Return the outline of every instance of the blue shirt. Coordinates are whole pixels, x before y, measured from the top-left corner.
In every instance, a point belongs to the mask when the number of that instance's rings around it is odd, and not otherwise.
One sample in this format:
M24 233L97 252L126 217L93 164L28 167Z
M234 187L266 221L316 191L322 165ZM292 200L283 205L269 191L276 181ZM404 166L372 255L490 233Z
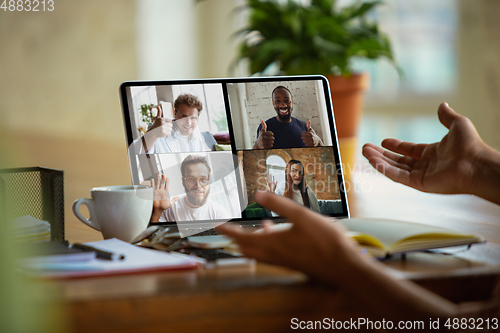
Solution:
M275 140L272 148L299 148L306 147L302 139L302 132L307 132L307 127L306 123L302 121L292 117L290 123L283 123L276 119L275 117L269 119L265 122L267 126L267 131L273 132ZM259 136L259 134L262 128L262 124L260 124L257 130L257 139Z

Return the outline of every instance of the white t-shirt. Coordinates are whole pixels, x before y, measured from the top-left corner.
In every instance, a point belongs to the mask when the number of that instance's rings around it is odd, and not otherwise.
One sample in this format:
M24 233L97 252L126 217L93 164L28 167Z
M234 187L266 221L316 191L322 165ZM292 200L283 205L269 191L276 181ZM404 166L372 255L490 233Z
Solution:
M174 125L171 135L164 137L158 138L153 146L145 153L142 138L137 139L134 142L136 154L162 154L167 153L190 152L194 152L211 151L212 149L208 147L203 136L197 127L190 136L181 136L179 129Z
M198 208L192 208L186 204L187 198L185 194L168 209L163 212L158 222L188 221L201 221L206 220L229 219L234 218L223 206L207 198L207 199L204 205Z
M189 139L189 136L186 136L179 134L178 138L178 142L180 149L180 151L185 152L190 152L191 150Z

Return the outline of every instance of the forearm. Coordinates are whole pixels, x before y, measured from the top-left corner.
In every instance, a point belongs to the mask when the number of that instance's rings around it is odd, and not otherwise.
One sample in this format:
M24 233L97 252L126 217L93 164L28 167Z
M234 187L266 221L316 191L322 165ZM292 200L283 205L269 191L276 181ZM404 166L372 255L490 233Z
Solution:
M163 210L161 209L153 209L153 211L150 219L150 223L158 223L161 216L163 212Z
M158 137L149 132L146 132L142 138L141 141L142 147L144 151L144 153L146 153L151 150L158 139Z
M473 176L471 193L485 199L500 205L500 152L488 146L486 146L476 159L476 164L474 176Z
M330 281L344 292L366 306L366 308L371 309L371 315L381 319L392 320L427 320L431 318L450 318L457 314L457 306L443 298L405 279L397 279L385 272L383 265L378 262L368 261L357 253L350 253L341 268L342 272L335 272Z
M260 137L255 141L253 148L254 149L260 149L264 148L262 146L262 141Z
M405 319L413 319L446 318L453 317L457 312L457 308L455 304L419 286L408 280L402 279L396 279L383 271L380 263L370 263L366 266L357 268L360 280L356 284L354 279L349 279L350 288L360 299L369 304L369 308L373 309L373 314L384 318Z

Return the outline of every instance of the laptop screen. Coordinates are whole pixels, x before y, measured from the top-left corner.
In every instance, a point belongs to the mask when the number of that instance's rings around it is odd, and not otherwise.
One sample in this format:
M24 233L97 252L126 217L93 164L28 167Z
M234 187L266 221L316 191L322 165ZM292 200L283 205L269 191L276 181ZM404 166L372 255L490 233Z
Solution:
M290 77L241 78L173 81L150 81L124 82L120 89L133 185L152 184L156 190L155 210L158 223L196 224L211 223L210 227L228 221L240 222L280 218L277 214L259 205L255 199L255 192L264 190L285 196L321 214L337 217L348 217L347 206L328 84L323 76L297 76Z

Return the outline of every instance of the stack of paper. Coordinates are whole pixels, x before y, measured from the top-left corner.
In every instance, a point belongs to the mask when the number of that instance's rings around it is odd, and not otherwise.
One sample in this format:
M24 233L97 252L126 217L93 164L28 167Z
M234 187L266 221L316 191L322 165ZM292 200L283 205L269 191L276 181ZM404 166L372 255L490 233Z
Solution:
M102 241L88 243L84 243L97 249L125 256L123 260L104 260L96 259L89 261L56 262L38 261L32 261L30 265L24 266L24 271L30 275L42 277L57 278L74 278L109 275L134 273L143 272L177 270L197 268L198 264L196 261L189 258L182 258L160 251L142 248L114 238Z
M23 242L31 242L46 241L50 241L51 233L50 223L40 220L28 215L19 217L8 220L7 223L14 241Z
M68 244L54 241L49 242L41 242L28 246L29 252L27 257L22 259L22 264L29 266L43 265L48 264L66 262L90 261L96 259L96 252L86 251L69 247Z

